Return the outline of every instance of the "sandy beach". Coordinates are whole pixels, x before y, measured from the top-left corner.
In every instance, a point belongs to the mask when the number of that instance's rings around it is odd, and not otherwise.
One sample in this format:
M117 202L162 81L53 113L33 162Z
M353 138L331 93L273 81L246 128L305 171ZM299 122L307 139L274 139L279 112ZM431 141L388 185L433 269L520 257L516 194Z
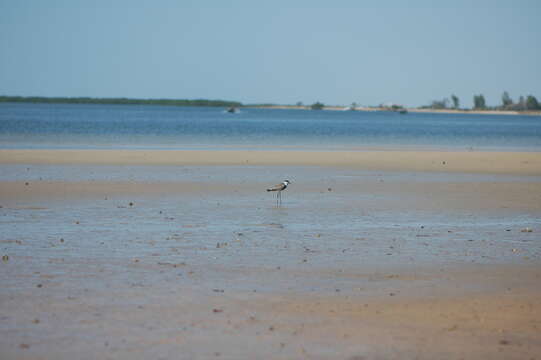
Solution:
M418 108L412 108L408 107L404 109L408 112L416 113L451 114L465 114L488 115L518 115L541 116L541 111L530 110L530 111L493 110L463 109L454 109L450 108L444 109ZM284 105L266 105L262 106L253 106L256 108L279 109L298 110L311 110L310 106ZM379 111L392 111L387 108L381 107L355 107L354 111L372 112ZM351 110L349 106L341 105L336 106L325 106L322 110L339 111Z
M541 219L541 153L529 152L374 151L184 151L106 150L0 150L0 216L2 223L0 277L0 358L5 359L293 359L537 359L541 353ZM265 188L286 178L292 181L279 207Z

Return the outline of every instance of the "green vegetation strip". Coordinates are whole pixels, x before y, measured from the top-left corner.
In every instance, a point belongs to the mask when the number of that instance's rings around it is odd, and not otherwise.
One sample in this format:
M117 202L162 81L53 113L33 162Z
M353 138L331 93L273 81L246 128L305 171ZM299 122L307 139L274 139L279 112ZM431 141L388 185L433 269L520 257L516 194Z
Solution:
M204 106L227 107L239 107L243 104L239 102L220 100L216 100L196 99L192 100L182 99L140 99L118 98L102 98L80 97L32 97L10 96L0 96L0 102L29 103L64 103L68 104L72 103L77 104L115 104L138 105L154 105L177 106Z

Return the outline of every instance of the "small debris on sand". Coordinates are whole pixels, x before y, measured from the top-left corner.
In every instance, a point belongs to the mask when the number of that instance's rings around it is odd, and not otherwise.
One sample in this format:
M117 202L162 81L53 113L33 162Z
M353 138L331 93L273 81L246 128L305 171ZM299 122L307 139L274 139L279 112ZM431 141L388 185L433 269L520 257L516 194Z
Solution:
M221 309L215 308L214 310L213 308L213 313L219 313L223 312L223 309Z
M9 261L9 256L7 255L3 255L2 258L3 261L5 262Z
M164 266L170 266L174 268L181 267L186 265L187 264L183 262L179 263L160 262L159 262L156 264Z
M523 229L521 229L521 232L530 233L534 231L530 228L528 227L527 227Z
M24 349L29 349L30 347L30 345L28 344L22 343L24 344L20 344L19 347L19 348Z

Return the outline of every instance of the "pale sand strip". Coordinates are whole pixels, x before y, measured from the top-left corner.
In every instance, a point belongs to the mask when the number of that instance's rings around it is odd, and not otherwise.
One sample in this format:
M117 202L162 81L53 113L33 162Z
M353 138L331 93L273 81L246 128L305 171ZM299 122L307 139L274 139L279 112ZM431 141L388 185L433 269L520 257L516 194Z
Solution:
M229 150L217 151L167 150L9 150L0 150L0 164L92 164L115 165L119 164L130 165L279 165L292 166L343 166L369 170L454 172L531 175L541 175L541 152L500 152L458 151L253 151L243 150L235 151Z
M541 111L532 110L528 111L495 110L475 110L453 109L449 108L445 109L417 108L406 108L407 111L413 113L452 114L486 115L516 115L541 116ZM281 109L294 110L311 110L310 106L282 105L270 105L266 106L248 106L245 108ZM356 107L354 111L373 112L388 112L392 111L387 108L377 107ZM338 111L350 110L349 106L341 105L336 106L324 106L323 110Z

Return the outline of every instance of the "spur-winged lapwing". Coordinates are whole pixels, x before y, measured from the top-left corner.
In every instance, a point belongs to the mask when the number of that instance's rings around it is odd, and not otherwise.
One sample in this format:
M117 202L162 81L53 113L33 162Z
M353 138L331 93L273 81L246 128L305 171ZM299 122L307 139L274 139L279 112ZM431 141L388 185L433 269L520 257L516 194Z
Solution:
M268 192L277 192L277 204L281 204L281 192L286 189L290 182L289 180L284 180L283 182L265 190Z

